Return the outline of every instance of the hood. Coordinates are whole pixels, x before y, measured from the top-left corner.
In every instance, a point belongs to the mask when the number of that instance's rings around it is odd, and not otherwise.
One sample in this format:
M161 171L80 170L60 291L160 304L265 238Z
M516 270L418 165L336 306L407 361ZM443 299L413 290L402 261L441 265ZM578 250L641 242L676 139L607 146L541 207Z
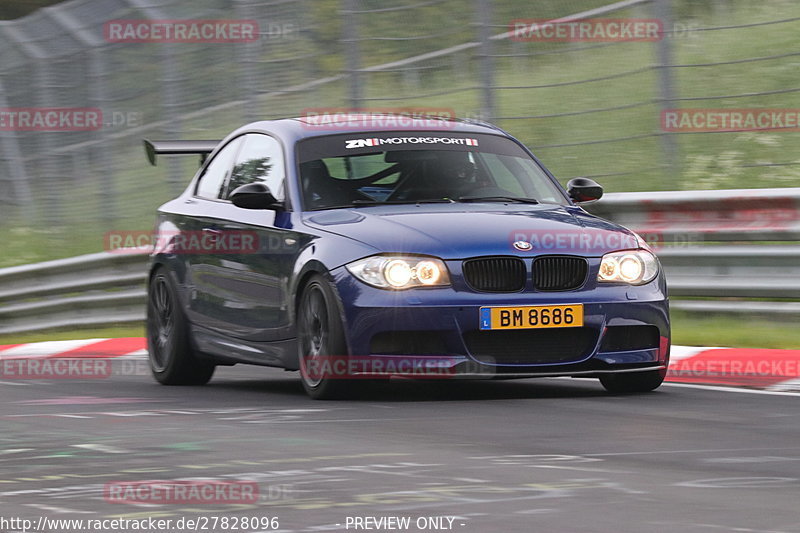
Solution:
M438 204L375 206L353 209L342 209L307 214L303 221L313 228L357 240L386 253L407 253L431 255L446 259L459 259L487 255L514 255L522 257L539 255L564 254L598 257L607 252L641 247L640 240L633 232L616 224L589 214L579 208L547 204L531 205L485 204Z

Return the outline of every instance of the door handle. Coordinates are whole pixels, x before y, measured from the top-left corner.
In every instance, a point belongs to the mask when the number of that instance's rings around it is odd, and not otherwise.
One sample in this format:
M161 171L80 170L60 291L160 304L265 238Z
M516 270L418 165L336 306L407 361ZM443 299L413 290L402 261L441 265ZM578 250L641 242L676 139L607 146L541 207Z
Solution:
M222 231L212 227L207 227L202 229L203 240L208 242L210 246L211 245L216 246L222 236Z

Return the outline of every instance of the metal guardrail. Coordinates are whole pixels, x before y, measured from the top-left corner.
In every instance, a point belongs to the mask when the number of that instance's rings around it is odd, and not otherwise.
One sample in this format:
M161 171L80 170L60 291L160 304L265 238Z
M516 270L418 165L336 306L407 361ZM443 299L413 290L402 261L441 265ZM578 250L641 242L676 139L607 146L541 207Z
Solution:
M619 223L657 241L687 244L717 241L721 242L742 241L800 241L800 188L781 188L777 189L738 189L710 191L648 192L608 194L600 201L587 207L590 212Z
M104 252L65 259L15 267L0 269L0 334L17 333L71 327L105 326L119 324L140 324L144 321L146 296L145 288L147 255L138 254L113 254Z
M744 191L710 191L610 194L588 209L639 231L645 238L658 236L656 250L666 271L673 308L688 312L794 318L800 317L800 245L796 241L800 241L800 188ZM0 334L19 333L65 327L82 327L118 324L141 324L145 317L145 288L147 255L141 254L117 254L105 252L41 263L0 269ZM759 241L787 241L780 245L759 245L752 242ZM726 244L708 245L710 241L721 241ZM751 244L731 244L732 240Z
M633 229L653 245L666 271L672 308L692 313L760 316L775 319L800 317L800 300L800 285L800 188L706 191L652 192L609 194L597 203L586 208L593 213Z
M662 249L656 251L666 271L672 308L688 312L736 315L754 315L771 318L800 317L800 300L800 288L800 246L770 246L749 245L745 246L710 246L702 247ZM758 301L768 298L772 301Z
M800 299L800 246L724 246L716 247L656 250L667 271L671 296L686 297L718 297Z
M694 313L761 316L771 318L800 318L800 300L800 285L800 188L706 191L652 192L609 194L599 202L586 208L593 213L633 229L653 245L666 271L672 308Z

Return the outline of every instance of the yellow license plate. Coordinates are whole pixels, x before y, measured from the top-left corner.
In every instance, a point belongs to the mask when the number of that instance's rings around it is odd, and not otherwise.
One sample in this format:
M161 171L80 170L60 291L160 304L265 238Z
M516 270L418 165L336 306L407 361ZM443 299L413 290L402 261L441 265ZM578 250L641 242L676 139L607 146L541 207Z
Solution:
M521 329L554 328L577 327L583 326L584 315L582 304L574 304L570 305L536 306L506 307L480 307L480 330Z

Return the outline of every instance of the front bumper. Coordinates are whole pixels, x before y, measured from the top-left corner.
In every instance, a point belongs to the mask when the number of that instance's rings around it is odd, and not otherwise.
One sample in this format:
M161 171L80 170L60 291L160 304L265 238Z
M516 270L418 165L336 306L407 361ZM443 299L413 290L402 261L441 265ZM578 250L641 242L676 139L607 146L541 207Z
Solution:
M414 365L427 364L434 368L449 369L448 373L466 377L597 376L605 373L636 372L666 369L669 359L670 331L668 303L663 277L640 287L618 285L594 286L576 291L561 292L479 293L454 288L414 289L403 291L388 291L364 285L342 268L331 272L342 301L343 319L350 354L382 362L376 368L400 368L399 362L411 356ZM486 306L554 305L559 304L584 304L584 326L580 328L559 328L547 330L520 330L510 334L479 330L479 308ZM646 332L644 338L623 340L627 331Z

